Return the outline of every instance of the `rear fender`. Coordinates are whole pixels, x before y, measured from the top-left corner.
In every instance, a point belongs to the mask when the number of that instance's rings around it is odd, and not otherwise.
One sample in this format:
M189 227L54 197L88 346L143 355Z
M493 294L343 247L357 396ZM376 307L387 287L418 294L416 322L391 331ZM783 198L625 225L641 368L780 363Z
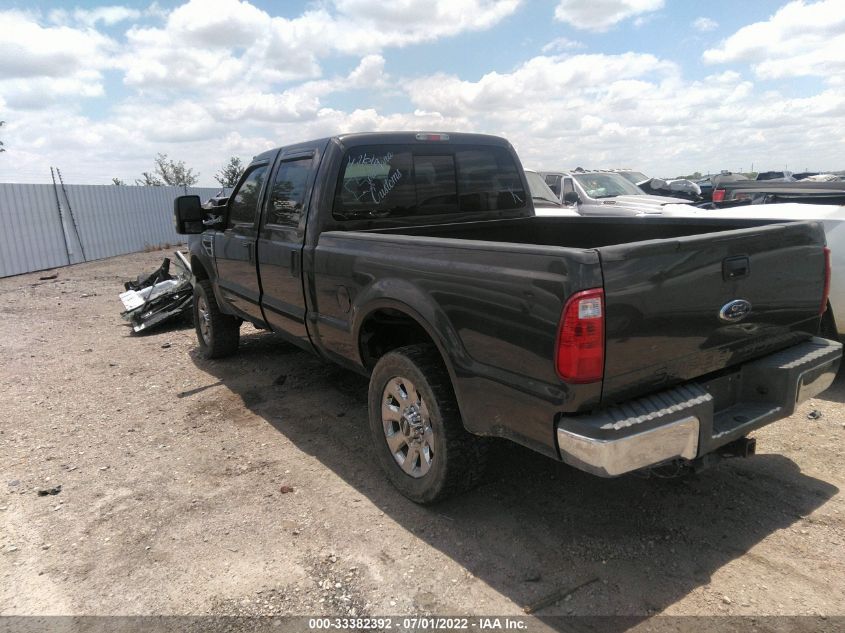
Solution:
M359 342L362 326L375 311L382 309L393 309L405 314L419 324L425 331L436 346L447 369L460 407L461 403L461 396L459 392L457 376L461 368L469 365L470 359L457 333L446 315L431 297L420 288L406 280L386 278L375 282L356 296L351 309L352 315L352 333L354 341ZM365 362L364 354L358 345L358 360L363 366Z

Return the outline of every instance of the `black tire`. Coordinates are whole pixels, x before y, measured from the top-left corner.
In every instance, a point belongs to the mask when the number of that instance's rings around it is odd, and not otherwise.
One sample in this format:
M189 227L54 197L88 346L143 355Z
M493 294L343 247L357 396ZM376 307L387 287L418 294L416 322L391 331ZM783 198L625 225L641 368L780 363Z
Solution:
M470 434L464 428L448 373L437 350L429 345L413 345L391 351L379 360L372 374L369 385L369 423L377 457L390 482L406 497L419 504L435 503L476 486L483 476L489 444L488 440ZM405 461L411 453L414 439L406 433L401 437L402 429L412 428L407 424L383 416L383 402L399 402L385 392L392 380L397 379L411 382L418 396L406 400L406 408L417 402L423 403L427 416L419 424L430 430L430 435L422 433L422 437L433 437L428 455L432 455L425 474L419 474L423 466L423 449L416 453L417 472L413 475L405 471L398 461L403 456L400 449L395 455L388 444L388 426L398 429L392 437L397 437L399 442L408 440Z
M200 351L206 359L222 358L233 354L238 350L241 319L220 312L210 280L201 280L194 286L193 318Z

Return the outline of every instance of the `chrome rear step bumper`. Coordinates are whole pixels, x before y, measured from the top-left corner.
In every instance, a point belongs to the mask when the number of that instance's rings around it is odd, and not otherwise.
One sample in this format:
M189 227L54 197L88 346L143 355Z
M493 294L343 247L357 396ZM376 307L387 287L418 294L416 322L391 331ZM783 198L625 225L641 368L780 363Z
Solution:
M564 416L558 421L556 434L561 459L573 466L602 477L612 477L674 460L693 460L737 439L758 428L792 414L799 403L820 393L831 385L839 368L842 351L841 343L820 338L814 338L803 343L740 366L734 373L708 381L687 383L671 389L627 402L590 415ZM731 402L721 402L718 410L713 392L719 381L739 381L734 390L736 396Z

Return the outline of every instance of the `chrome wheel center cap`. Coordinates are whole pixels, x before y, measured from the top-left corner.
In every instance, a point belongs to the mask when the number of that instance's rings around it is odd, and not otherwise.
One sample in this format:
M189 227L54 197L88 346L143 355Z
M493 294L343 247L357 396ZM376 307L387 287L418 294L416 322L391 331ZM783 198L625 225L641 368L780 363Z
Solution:
M422 418L416 405L409 405L399 419L400 429L404 436L414 441L418 441L421 436L423 429Z

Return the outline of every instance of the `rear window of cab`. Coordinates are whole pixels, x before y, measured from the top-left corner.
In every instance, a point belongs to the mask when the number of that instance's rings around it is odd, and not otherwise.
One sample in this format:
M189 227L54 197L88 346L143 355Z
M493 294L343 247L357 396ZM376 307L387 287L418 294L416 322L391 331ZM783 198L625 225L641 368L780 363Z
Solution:
M343 158L333 206L333 216L339 220L358 220L418 215L423 216L463 212L507 210L524 208L527 198L517 166L506 148L494 147L451 146L436 149L413 146L382 146L354 147Z

